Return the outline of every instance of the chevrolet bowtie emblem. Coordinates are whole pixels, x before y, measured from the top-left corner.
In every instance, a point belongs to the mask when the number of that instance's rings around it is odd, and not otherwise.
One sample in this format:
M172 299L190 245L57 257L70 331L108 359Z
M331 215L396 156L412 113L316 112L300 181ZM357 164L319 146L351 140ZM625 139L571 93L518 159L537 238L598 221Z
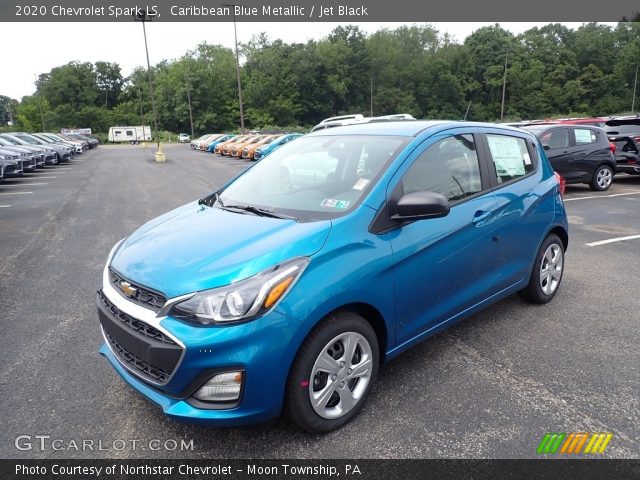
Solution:
M121 281L119 284L119 287L125 296L129 297L133 297L135 294L137 290L136 288L132 287L130 283L125 281Z

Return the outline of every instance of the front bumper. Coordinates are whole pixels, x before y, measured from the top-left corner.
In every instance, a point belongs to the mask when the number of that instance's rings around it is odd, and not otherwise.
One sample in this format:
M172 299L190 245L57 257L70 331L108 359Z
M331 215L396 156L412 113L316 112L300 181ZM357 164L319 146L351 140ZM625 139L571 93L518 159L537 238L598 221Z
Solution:
M21 159L22 164L22 168L24 172L32 172L36 170L37 166L36 159L33 157L29 159Z
M281 411L287 375L295 350L289 347L293 342L296 329L291 319L275 310L263 317L247 323L218 327L199 327L186 324L169 317L154 318L153 325L176 340L184 349L184 353L164 384L154 383L127 365L103 331L105 341L100 350L127 384L161 407L164 413L175 418L198 423L207 423L219 426L235 426L259 422L278 417ZM240 399L233 404L199 402L192 395L215 373L242 369L244 373L244 382ZM154 312L139 305L128 306L131 302L103 283L105 296L124 313L142 321L140 313L150 312L155 316ZM143 349L133 347L138 359L158 362L158 351L150 352L147 358ZM98 308L105 312L98 300ZM119 337L126 344L128 339Z

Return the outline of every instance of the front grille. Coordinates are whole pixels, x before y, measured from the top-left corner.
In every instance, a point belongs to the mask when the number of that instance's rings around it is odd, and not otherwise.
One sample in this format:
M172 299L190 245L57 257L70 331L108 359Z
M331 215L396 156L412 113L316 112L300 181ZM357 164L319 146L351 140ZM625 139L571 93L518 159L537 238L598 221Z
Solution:
M105 307L119 320L128 327L135 331L155 340L172 345L176 345L176 342L156 328L132 317L121 311L113 304L108 299L101 290L98 293L99 298Z
M142 360L130 352L129 352L114 339L109 333L105 332L105 336L113 350L122 362L134 369L144 376L150 378L159 383L163 384L168 381L170 374L161 368L155 367Z
M136 289L134 294L130 297L124 296L129 300L144 306L153 310L157 313L162 308L166 302L166 296L139 285L133 283L124 278L112 269L109 269L110 280L115 289L121 294L121 282L128 282L132 288Z

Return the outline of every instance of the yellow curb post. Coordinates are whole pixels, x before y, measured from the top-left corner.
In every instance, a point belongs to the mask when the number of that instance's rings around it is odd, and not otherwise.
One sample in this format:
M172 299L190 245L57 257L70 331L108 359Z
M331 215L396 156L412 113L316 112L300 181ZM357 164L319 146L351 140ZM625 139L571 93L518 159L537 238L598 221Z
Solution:
M166 157L163 151L161 146L160 145L156 153L155 154L155 160L157 163L161 163L166 162Z

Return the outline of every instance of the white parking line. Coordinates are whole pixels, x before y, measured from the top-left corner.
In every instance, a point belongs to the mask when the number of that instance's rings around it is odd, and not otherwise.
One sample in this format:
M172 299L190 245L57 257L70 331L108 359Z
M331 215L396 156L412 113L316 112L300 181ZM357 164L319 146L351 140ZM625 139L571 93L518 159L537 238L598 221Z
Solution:
M54 176L38 176L37 179L55 179L58 177Z
M597 246L612 243L631 240L636 239L640 239L640 235L633 235L631 236L619 237L600 241L592 242L585 244L587 246Z
M5 195L18 195L27 194L31 194L34 192L9 192L7 193L0 193L0 195L4 196Z
M590 196L580 197L574 198L564 199L564 202L589 199L606 198L622 196L633 195L640 195L640 191L635 192L623 193L607 195Z
M33 183L27 183L7 184L3 184L2 187L14 187L33 186L46 185L49 183L45 182L37 182Z
M0 205L0 208L7 208L12 207L12 205Z

